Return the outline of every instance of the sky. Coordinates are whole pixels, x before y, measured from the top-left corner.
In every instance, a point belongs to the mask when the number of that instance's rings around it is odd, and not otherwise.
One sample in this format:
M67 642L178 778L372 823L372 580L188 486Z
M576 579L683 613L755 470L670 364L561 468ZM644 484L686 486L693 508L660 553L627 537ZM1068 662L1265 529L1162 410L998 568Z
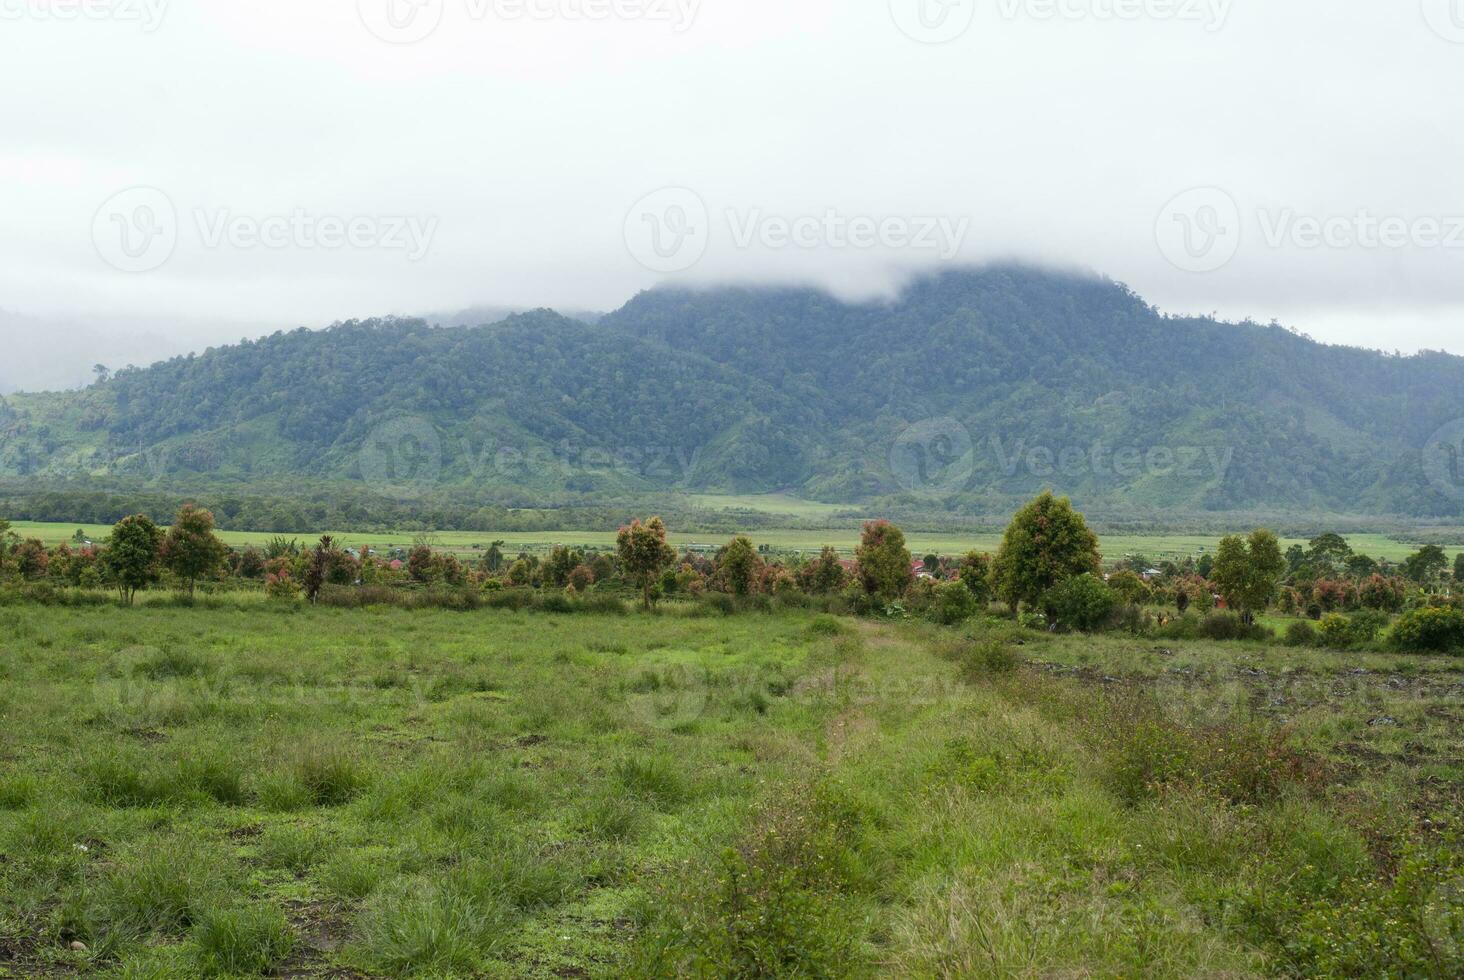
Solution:
M1278 321L1325 341L1391 350L1464 349L1464 135L1457 108L1464 85L1464 0L588 0L0 0L0 334L11 354L0 384L31 387L15 374L89 370L94 352L137 361L272 330L358 317L489 305L609 310L657 283L805 282L857 299L889 292L911 275L952 264L1015 259L1086 269L1123 281L1165 311Z

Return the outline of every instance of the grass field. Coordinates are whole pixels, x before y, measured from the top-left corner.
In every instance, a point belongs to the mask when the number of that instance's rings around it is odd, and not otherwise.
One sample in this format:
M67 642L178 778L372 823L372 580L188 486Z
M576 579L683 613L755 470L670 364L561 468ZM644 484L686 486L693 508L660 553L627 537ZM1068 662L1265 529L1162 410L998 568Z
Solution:
M467 553L501 539L508 551L546 552L556 544L606 550L614 548L615 531L504 532L500 533L443 531L430 535L437 548ZM1219 536L1162 534L1130 535L1102 535L1101 546L1105 559L1116 560L1128 555L1143 555L1155 560L1178 559L1215 550ZM851 555L859 540L859 530L851 528L838 530L760 530L748 534L757 544L766 544L779 551L815 552L828 544ZM958 555L972 549L994 552L1002 539L999 534L907 533L907 538L912 553ZM109 526L24 522L12 522L14 534L40 539L50 547L70 539L78 529L97 542L111 533ZM1418 545L1379 534L1357 534L1346 537L1355 551L1397 562L1418 550ZM330 531L338 541L351 546L367 546L380 550L411 546L417 535L411 532L386 534ZM676 548L725 545L728 534L681 534L673 528L668 538ZM222 531L218 535L232 546L263 545L278 535L269 533ZM1450 557L1464 545L1464 530L1460 530L1461 545L1449 549ZM1301 539L1284 539L1283 547L1307 542ZM282 535L306 541L311 539L304 535Z
M240 597L186 609L156 600L133 609L0 606L0 975L85 973L154 978L208 975L600 977L641 976L1452 976L1464 968L1464 899L1452 834L1464 781L1464 673L1458 660L1020 632L996 621L961 632L787 612L706 619L672 607L659 616L311 609Z

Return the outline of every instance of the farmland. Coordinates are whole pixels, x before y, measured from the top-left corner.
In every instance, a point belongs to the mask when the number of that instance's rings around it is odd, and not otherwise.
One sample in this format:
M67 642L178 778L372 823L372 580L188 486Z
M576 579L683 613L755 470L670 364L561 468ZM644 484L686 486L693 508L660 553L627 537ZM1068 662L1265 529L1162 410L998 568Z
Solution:
M410 547L424 537L437 549L467 554L501 540L506 551L543 554L556 545L586 549L613 550L615 543L614 530L522 532L463 532L459 531L370 533L329 531L337 541L381 551ZM1104 557L1115 561L1127 555L1143 555L1155 560L1180 560L1214 550L1219 535L1160 533L1103 535ZM825 530L771 529L752 532L755 541L779 552L815 552L827 545L851 554L860 539L858 526ZM968 550L995 551L1001 539L1000 532L972 533L910 531L906 537L913 553L959 554ZM22 538L36 538L50 547L72 539L78 530L93 541L104 541L112 527L102 525L14 521L11 530ZM1397 563L1418 549L1418 545L1384 534L1348 534L1348 541L1360 552ZM727 534L677 532L673 527L668 538L675 548L717 548L726 543ZM218 536L232 547L263 546L278 535L262 532L221 531ZM1442 534L1457 541L1449 550L1464 547L1464 528ZM1306 545L1306 538L1285 538L1282 546ZM308 535L283 535L302 539L301 543L308 543Z
M136 607L1 607L0 958L12 973L104 972L136 978L272 972L295 976L1050 975L1456 975L1464 960L1464 913L1452 840L1464 778L1464 672L1458 659L1125 636L1054 636L983 618L957 629L836 617L796 609L710 618L693 604L667 604L657 615L311 608L241 594L182 609L159 597Z

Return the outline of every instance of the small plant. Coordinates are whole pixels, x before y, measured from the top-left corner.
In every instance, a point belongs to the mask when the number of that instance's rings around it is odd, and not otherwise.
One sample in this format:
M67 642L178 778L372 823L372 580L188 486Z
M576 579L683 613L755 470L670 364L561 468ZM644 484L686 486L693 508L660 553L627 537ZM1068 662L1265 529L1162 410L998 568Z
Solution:
M196 962L200 973L206 976L256 976L272 972L282 964L292 951L295 943L294 934L281 911L271 906L252 905L205 912L201 915L193 933L197 949Z

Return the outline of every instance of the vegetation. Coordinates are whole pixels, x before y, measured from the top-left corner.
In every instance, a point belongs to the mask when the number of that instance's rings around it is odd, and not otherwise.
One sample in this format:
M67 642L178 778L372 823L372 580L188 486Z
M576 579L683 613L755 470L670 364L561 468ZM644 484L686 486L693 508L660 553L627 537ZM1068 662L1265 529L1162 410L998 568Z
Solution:
M677 555L661 518L626 523L613 544L512 554L500 543L468 563L429 536L386 552L324 536L310 547L286 536L233 550L222 547L204 510L184 508L165 534L147 516L126 517L99 543L82 533L51 547L0 527L0 709L8 721L0 809L0 967L25 976L87 971L120 976L976 976L997 975L1456 976L1464 966L1464 857L1454 833L1464 774L1455 750L1464 732L1464 595L1425 546L1398 561L1359 553L1340 533L1312 538L1287 551L1264 529L1174 561L1134 553L1102 561L1096 536L1069 502L1045 493L1017 511L994 559L969 547L912 559L903 531L889 520L867 523L855 556L777 551L749 536Z
M868 503L887 516L921 499L891 467L891 449L911 425L933 418L954 420L974 442L970 473L956 472L946 510L978 516L1007 511L1056 480L1081 505L1208 512L1253 509L1458 517L1459 495L1429 479L1423 453L1433 432L1464 415L1464 359L1436 352L1406 357L1318 344L1279 327L1162 315L1119 283L1011 266L953 271L916 281L893 302L847 304L810 289L655 290L592 325L541 310L484 327L438 328L417 320L350 321L319 332L300 330L115 374L80 392L9 396L0 403L0 476L118 487L130 511L143 508L129 493L165 485L196 495L220 482L235 488L208 506L232 527L299 533L355 524L305 516L306 503L242 499L237 488L275 483L292 497L302 480L332 487L323 497L369 500L382 525L410 518L427 526L511 530L518 525L478 517L481 507L540 507L547 498L603 511L605 501L678 490L724 495L787 490L814 501ZM424 450L399 474L387 465L404 439ZM617 526L627 514L559 526ZM392 497L431 498L408 508ZM147 505L172 512L180 500ZM55 517L80 520L75 506Z

